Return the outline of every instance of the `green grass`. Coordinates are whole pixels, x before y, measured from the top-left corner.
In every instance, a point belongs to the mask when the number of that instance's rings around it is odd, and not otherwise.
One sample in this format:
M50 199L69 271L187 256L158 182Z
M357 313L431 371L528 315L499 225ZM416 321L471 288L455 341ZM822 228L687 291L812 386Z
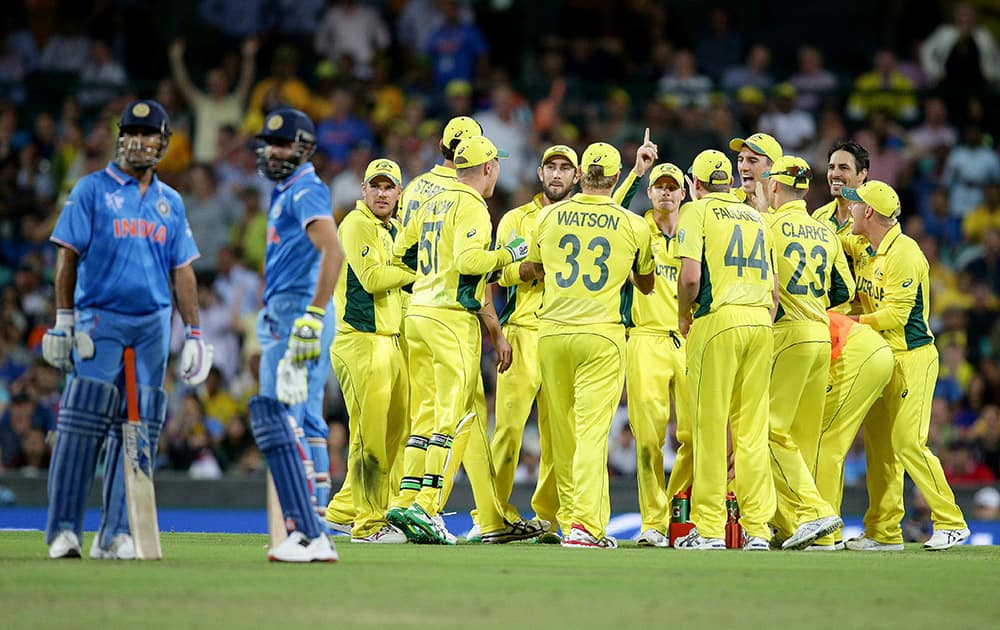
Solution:
M993 627L1000 615L1000 547L963 547L940 553L925 552L915 545L898 554L690 552L629 547L616 550L573 550L537 545L433 547L353 545L337 537L341 561L332 565L281 565L266 562L264 535L163 534L164 562L49 561L40 532L0 532L0 615L4 628L97 627L307 627L397 626L478 627L838 627ZM92 536L85 536L85 552Z

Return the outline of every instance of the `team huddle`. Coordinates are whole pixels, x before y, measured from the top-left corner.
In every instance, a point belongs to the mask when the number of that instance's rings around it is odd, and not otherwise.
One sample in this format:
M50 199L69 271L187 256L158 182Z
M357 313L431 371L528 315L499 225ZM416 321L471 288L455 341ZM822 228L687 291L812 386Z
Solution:
M329 193L308 161L317 144L312 121L299 111L286 108L268 114L258 138L258 172L276 182L268 219L264 303L256 330L262 345L260 392L250 403L252 431L271 472L283 522L268 559L288 562L337 561L327 528L349 534L353 543L456 544L441 518L459 465L466 471L476 504L469 540L493 545L528 539L573 548L612 548L607 458L609 429L624 387L637 456L642 546L701 550L726 549L727 492L739 500L742 549L901 551L904 470L928 500L935 527L927 549L948 549L970 536L939 463L926 444L938 359L929 325L928 263L914 241L899 231L899 198L890 186L868 179L868 152L850 141L830 152L827 180L835 201L809 214L804 198L815 179L808 164L762 133L731 140L742 185L733 189L733 162L721 150L703 150L687 170L659 160L648 132L624 181L619 150L605 143L590 144L580 156L565 144L546 148L537 167L542 190L529 203L505 212L494 234L488 207L505 155L468 116L449 120L439 145L445 162L404 185L399 165L383 157L369 163L355 209L336 228ZM123 113L116 161L77 184L52 237L61 247L56 279L59 319L42 344L47 361L73 372L63 398L50 480L49 552L51 557L79 557L84 501L103 442L120 469L122 356L142 322L169 322L171 277L189 336L181 366L188 383L201 383L211 363L211 348L200 340L190 261L198 255L178 197L155 177L155 158L170 138L166 115L155 101L139 101ZM101 213L125 219L170 221L164 239L130 239L131 262L149 261L148 287L120 286L88 271L122 244L88 230ZM331 498L322 389L332 366L351 418L348 472L342 488ZM844 542L840 514L844 459L863 425L870 502L861 536ZM90 557L136 558L121 475L106 475L102 527ZM153 348L139 348L140 420L153 445L162 424L166 333ZM536 405L541 453L531 518L524 518L510 500L522 433ZM495 427L491 437L481 371L482 323L498 356ZM668 537L672 497L689 494L691 525L683 536ZM664 477L663 448L671 415L676 416L677 458L668 482ZM159 190L113 208L92 189ZM651 208L641 216L625 210L647 173ZM507 291L506 308L497 315L491 297L494 290Z

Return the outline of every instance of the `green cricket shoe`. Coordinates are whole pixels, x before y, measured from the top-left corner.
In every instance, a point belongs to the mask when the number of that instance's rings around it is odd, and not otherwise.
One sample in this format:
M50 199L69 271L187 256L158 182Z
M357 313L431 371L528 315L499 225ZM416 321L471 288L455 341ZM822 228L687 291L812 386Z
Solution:
M422 542L426 544L455 545L455 541L449 538L447 530L424 510L418 503L415 503L404 512L404 516L410 528L420 531L425 538Z
M424 534L422 530L412 526L406 516L406 508L394 507L388 510L386 514L386 520L403 532L408 541L417 544L431 544L434 542Z

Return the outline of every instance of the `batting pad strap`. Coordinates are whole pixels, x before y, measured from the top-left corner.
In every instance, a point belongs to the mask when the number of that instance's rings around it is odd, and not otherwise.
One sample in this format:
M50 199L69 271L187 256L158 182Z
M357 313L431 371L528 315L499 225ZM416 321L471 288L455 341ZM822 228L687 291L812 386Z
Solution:
M117 387L111 383L84 377L74 377L68 384L61 398L58 430L98 438L103 438L111 421L115 416L120 403L120 395Z
M443 483L444 477L442 475L425 474L422 480L422 486L437 489L443 488Z
M261 396L255 396L249 400L249 407L251 418L251 427L258 446L262 452L295 444L296 440L289 422L285 406L277 400Z
M411 477L405 476L401 478L400 487L400 491L405 491L409 490L418 491L422 488L422 477Z
M327 447L327 439L320 437L311 437L306 439L307 444L312 447Z
M435 446L441 448L450 448L453 440L451 436L444 434L435 433L431 435L428 446Z
M405 446L408 448L416 448L422 450L426 450L428 447L429 439L426 437L418 435L411 435L408 439Z

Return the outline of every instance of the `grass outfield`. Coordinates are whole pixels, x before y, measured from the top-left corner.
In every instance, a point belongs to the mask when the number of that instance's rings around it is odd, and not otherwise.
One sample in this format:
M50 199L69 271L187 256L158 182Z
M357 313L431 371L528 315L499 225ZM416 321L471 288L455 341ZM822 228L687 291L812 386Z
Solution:
M573 550L552 546L519 544L503 546L461 545L457 547L353 545L337 537L341 561L333 565L282 565L265 561L265 535L163 534L163 562L51 561L39 532L0 532L0 608L3 628L96 627L252 627L363 626L528 627L784 627L992 627L1000 617L1000 547L961 547L945 552L926 552L913 544L900 554L691 552L627 547L617 550ZM87 534L83 546L88 550L92 535Z

